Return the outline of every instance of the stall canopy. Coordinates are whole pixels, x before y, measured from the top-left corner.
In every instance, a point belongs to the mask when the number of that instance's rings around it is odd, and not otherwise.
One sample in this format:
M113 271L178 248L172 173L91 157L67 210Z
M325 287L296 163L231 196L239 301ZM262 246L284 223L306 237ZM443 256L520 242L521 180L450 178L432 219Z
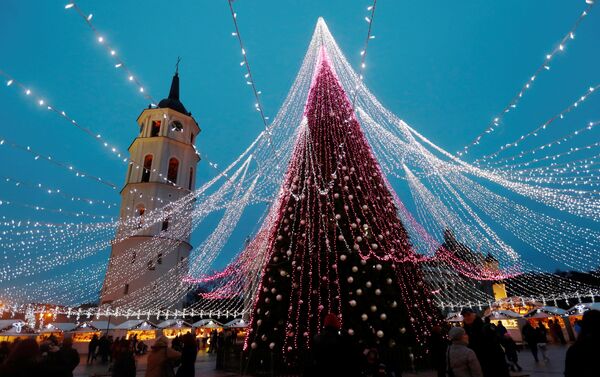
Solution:
M164 329L169 328L191 328L194 326L181 319L170 319L162 322L158 324L158 328Z
M76 324L78 325L71 330L73 332L98 332L103 330L95 326L90 322L83 322L78 324Z
M451 322L462 322L463 320L463 316L459 313L461 312L452 312L448 314L446 318L446 321Z
M145 320L129 320L115 327L116 330L153 330L159 328L154 324Z
M223 326L222 324L217 321L213 319L203 319L193 324L192 326L196 328L209 328L213 329L222 328Z
M224 324L224 327L229 328L244 328L248 327L248 322L247 322L240 318L236 319Z
M39 332L43 333L64 332L73 330L76 326L76 324L72 323L49 323Z
M86 322L88 323L96 328L101 331L112 330L116 329L116 325L107 321L89 321L91 322Z
M567 314L571 316L572 315L581 315L585 312L589 310L600 310L600 303L584 303L576 305L575 306L567 310Z
M24 336L28 335L37 334L36 330L30 327L28 324L21 320L2 320L0 323L0 336Z
M522 318L523 316L515 312L508 310L495 310L491 312L485 317L490 317L491 320L498 320L513 319Z
M545 306L540 308L534 309L523 316L526 318L546 318L558 316L563 316L566 314L566 310L555 307Z

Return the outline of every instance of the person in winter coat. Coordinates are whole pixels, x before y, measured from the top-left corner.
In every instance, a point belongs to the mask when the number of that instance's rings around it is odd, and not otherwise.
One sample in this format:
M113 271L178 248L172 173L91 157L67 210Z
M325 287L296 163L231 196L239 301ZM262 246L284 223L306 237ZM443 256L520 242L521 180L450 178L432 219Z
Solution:
M313 339L313 343L311 361L304 372L304 376L356 376L359 372L359 367L358 363L359 357L353 348L349 339L340 333L341 325L338 316L332 313L328 313L323 320L324 327L320 334L316 335Z
M181 353L174 350L168 347L168 339L163 335L157 339L155 343L151 348L147 361L147 367L145 377L168 377L173 375L173 373L168 374L168 370L172 371L175 366L179 361L181 357Z
M470 308L462 309L464 329L469 337L469 348L475 352L485 377L509 377L509 371L504 352L500 344L500 340L497 335L495 326L491 326L491 324L484 324L482 319Z
M526 322L522 329L523 338L530 348L535 361L537 363L539 362L538 353L538 348L537 346L539 338L534 327L528 322Z
M432 363L434 368L437 372L438 377L446 377L446 351L449 343L440 325L435 325L432 329L430 338L429 343L431 350L431 357Z
M89 344L88 343L88 348L87 363L90 364L96 359L96 354L98 347L98 340L99 342L98 335L94 334Z
M547 356L547 337L548 331L542 322L539 322L538 327L535 329L537 337L539 351L541 351L544 361L549 361L549 358Z
M506 333L502 338L501 343L504 349L505 349L506 357L509 362L510 370L513 371L522 371L522 367L518 363L518 353L519 351L515 342L510 335L511 334Z
M67 375L72 377L74 370L80 362L80 357L78 351L72 347L74 341L70 338L64 338L62 346L58 352L59 359L60 359L63 366L67 371Z
M484 376L478 359L474 351L468 347L469 337L463 328L459 327L453 327L449 332L449 337L452 343L451 344L446 352L446 362L448 375L455 377L482 377Z
M181 365L177 371L176 377L195 377L195 364L197 356L198 350L196 341L194 335L191 333L187 333L181 337L182 350L181 354Z
M114 364L112 370L112 377L136 377L136 366L134 354L133 350L131 348L131 344L129 340L124 338L118 341L115 341L115 351L113 357Z
M597 360L600 353L600 311L596 310L590 310L585 312L580 323L581 331L575 343L567 350L565 362L565 368L564 377L589 377L598 376Z

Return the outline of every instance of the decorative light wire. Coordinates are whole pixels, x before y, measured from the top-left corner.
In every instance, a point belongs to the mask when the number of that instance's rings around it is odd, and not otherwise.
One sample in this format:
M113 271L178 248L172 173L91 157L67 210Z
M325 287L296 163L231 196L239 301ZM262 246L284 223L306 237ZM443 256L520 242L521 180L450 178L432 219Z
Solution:
M93 14L87 14L78 6L76 2L71 2L65 5L65 9L74 9L92 31L94 34L98 43L104 46L109 55L115 61L114 67L124 71L129 81L134 83L138 89L138 92L145 98L151 102L151 105L155 107L157 102L153 98L145 87L141 83L117 53L115 48L111 46L104 36L97 29L92 22Z
M550 64L556 55L563 51L569 42L575 38L575 33L580 24L589 13L594 5L595 2L590 2L588 6L578 17L573 25L551 52L546 55L544 60L540 66L535 71L531 77L526 82L520 90L493 120L488 124L487 128L476 137L460 151L456 152L457 157L468 153L471 148L479 144L481 139L487 134L491 133L498 129L502 124L503 117L512 110L516 108L521 99L524 95L532 86L537 77L544 71L550 70Z
M368 45L370 40L376 38L372 34L372 26L374 19L375 12L376 8L377 0L373 0L372 6L367 7L367 10L370 11L370 16L366 16L365 19L369 26L368 25L367 35L365 39L364 46L360 53L361 57L361 61L358 75L361 82L363 81L363 74L366 67L366 57L368 49ZM352 101L352 107L355 108L355 104L357 95L361 85L357 85L354 90L354 93Z

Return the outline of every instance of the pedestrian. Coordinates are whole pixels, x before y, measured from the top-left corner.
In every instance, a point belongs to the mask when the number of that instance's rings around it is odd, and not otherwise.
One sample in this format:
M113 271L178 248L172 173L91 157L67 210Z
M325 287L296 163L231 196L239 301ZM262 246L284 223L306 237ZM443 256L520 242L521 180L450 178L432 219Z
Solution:
M448 340L442 330L442 326L436 325L432 327L431 335L429 341L431 352L432 365L437 372L438 377L446 377L446 352L448 345Z
M564 377L589 377L598 376L597 360L600 353L600 311L596 310L588 310L584 314L580 323L581 329L578 337L574 344L570 346L566 353Z
M510 335L511 334L506 333L502 338L501 343L504 349L505 349L506 357L509 363L509 367L511 371L522 371L522 367L518 363L518 354L519 350L515 342Z
M182 354L168 347L168 339L163 335L158 338L153 346L152 346L147 359L147 367L145 377L169 377L174 376L174 367L178 364Z
M1 342L0 343L0 365L4 364L3 363L9 355L10 351L9 343L7 341L3 341Z
M353 348L348 338L341 333L341 324L338 316L333 313L329 313L324 317L323 324L323 330L312 339L312 343L310 360L304 371L304 376L332 376L336 375L345 376L349 376L358 375L359 371L358 358L358 354Z
M88 348L87 363L90 364L96 359L96 353L98 348L98 344L99 340L97 334L94 334L89 344L88 343Z
M503 339L505 335L506 335L508 331L501 321L498 321L496 327L496 331L500 339Z
M529 322L526 322L522 329L523 338L528 345L536 363L540 362L539 361L538 356L538 349L537 344L539 339L535 329Z
M575 320L573 327L573 331L574 329L576 339L578 338L581 331L581 322L578 318L577 320Z
M547 334L548 332L546 328L542 322L541 321L538 323L538 327L534 330L536 330L536 334L538 338L538 347L539 351L541 351L544 361L548 362L550 360L547 356Z
M217 353L216 360L216 370L220 370L224 369L225 349L225 343L224 332L222 331L220 332L219 332L216 338L215 351Z
M464 329L468 336L468 346L475 352L485 377L509 377L509 372L504 351L500 344L500 340L497 335L495 326L490 323L484 324L482 319L470 308L466 308L461 311L462 312Z
M131 342L124 338L119 341L115 340L116 345L115 350L113 357L112 377L136 377L136 366L134 354L131 348Z
M469 341L469 336L463 328L459 327L453 327L448 333L451 343L446 352L446 357L447 375L453 377L483 377L484 375L478 359L474 351L468 347Z
M552 320L549 321L550 327L550 329L553 334L556 341L556 342L560 342L563 345L567 344L560 324L558 319L552 323Z
M62 366L66 369L67 373L64 375L71 377L73 376L73 372L74 370L80 362L80 357L78 351L71 346L73 346L73 342L72 338L65 338L61 347L58 352L58 356Z
M197 356L198 350L196 341L194 335L191 333L186 333L181 338L182 349L181 354L181 364L176 374L177 377L195 377L195 364Z
M29 338L13 343L11 351L10 352L2 365L0 365L0 376L5 377L19 377L42 376L47 374L41 368L40 361L41 353L38 345L34 338Z
M106 334L105 334L99 339L98 344L98 353L100 357L103 364L106 364L108 361L110 350L110 344Z

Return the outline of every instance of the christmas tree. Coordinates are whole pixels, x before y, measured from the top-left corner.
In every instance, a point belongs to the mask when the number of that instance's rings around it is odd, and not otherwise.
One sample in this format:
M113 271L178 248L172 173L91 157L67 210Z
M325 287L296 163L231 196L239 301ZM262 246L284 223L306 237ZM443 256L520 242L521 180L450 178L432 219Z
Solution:
M313 337L322 330L324 316L329 313L336 314L349 338L368 346L393 346L398 343L416 347L423 346L430 328L437 317L406 230L398 216L393 194L354 115L353 107L329 62L326 53L322 47L304 113L304 117L278 200L274 206L266 260L255 299L245 346L251 357L270 351L281 357L286 368L297 366L302 361L302 353L310 348Z

